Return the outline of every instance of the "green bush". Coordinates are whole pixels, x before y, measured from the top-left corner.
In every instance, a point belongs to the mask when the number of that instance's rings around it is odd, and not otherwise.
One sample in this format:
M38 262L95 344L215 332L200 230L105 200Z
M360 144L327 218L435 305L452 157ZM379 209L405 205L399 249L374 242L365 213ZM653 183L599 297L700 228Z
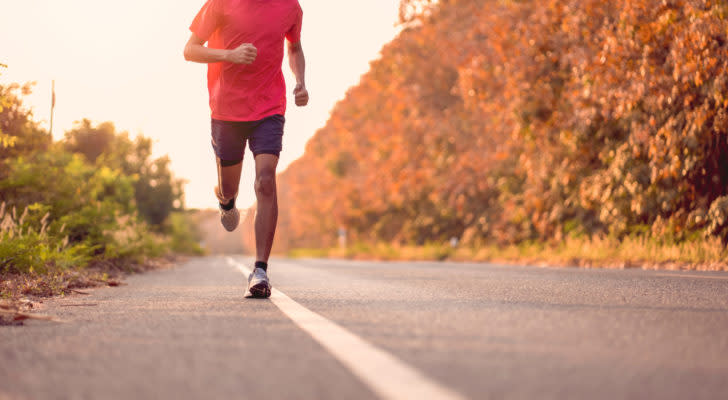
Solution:
M96 168L88 164L79 156L55 149L50 151L10 160L7 164L9 176L0 182L0 191L7 200L9 206L18 209L23 209L31 205L42 208L50 214L49 227L55 230L63 228L71 243L90 243L101 252L110 241L109 233L119 229L118 219L122 216L133 214L135 210L133 203L133 178L124 175L117 171L105 167Z
M148 223L158 228L162 226L173 211L182 209L183 193L183 180L174 178L170 170L170 161L168 157L152 158L152 139L142 136L132 139L127 132L118 132L112 122L105 122L94 126L91 121L83 119L71 130L66 132L64 140L60 143L66 151L81 155L85 160L99 168L110 168L120 171L123 175L136 177L133 184L133 196L140 216Z
M49 213L45 212L40 219L36 218L43 213L45 207L35 204L24 209L19 217L16 208L9 210L4 202L0 207L0 272L23 273L45 273L49 267L71 268L75 266L84 267L90 260L94 249L86 243L70 244L63 228L55 232L50 229L48 224Z
M48 134L33 121L31 112L23 106L21 96L29 92L30 86L0 86L0 230L0 273L42 276L67 276L71 269L84 268L90 264L123 266L143 262L146 258L162 256L170 251L184 249L186 253L199 254L200 249L189 221L182 215L169 216L173 209L182 209L182 181L174 178L170 171L168 158L151 159L151 140L141 136L132 141L125 132L117 133L111 122L94 126L86 119L67 133L64 141L53 143Z
M201 235L191 217L188 213L182 212L172 212L164 225L164 231L169 239L171 250L176 253L192 255L201 255L205 253L200 245Z

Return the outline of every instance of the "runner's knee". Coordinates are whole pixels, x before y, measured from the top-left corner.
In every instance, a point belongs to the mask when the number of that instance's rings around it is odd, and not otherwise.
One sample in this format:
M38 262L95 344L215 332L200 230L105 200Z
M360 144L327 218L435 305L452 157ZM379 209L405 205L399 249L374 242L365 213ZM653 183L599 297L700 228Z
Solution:
M275 172L273 171L263 170L256 178L255 185L255 189L257 194L263 196L270 196L274 195L276 191L276 187Z

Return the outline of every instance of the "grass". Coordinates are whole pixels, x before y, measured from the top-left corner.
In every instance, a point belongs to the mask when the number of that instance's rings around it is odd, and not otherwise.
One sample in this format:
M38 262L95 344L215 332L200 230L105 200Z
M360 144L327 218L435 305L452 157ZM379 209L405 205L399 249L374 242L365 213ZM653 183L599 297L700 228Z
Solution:
M25 221L33 215L28 207L21 213L0 205L0 300L5 304L16 305L33 299L70 294L84 288L100 286L117 286L125 275L170 265L172 261L184 255L199 255L204 252L199 245L198 235L188 213L181 212L173 213L157 233L134 221L127 216L118 217L117 229L108 233L111 238L104 245L104 252L95 252L99 245L84 243L70 245L62 227L55 231L47 225L48 214L44 215L36 228ZM0 324L9 323L7 311L0 314Z
M718 238L698 239L677 243L662 242L649 237L629 237L622 239L603 237L585 238L573 237L557 243L549 244L537 242L506 246L488 245L476 247L452 247L448 244L429 244L422 246L410 246L382 243L372 245L366 244L356 244L344 249L340 248L320 249L294 249L287 254L295 258L334 258L388 260L441 260L491 262L561 266L687 270L718 271L728 271L728 251Z

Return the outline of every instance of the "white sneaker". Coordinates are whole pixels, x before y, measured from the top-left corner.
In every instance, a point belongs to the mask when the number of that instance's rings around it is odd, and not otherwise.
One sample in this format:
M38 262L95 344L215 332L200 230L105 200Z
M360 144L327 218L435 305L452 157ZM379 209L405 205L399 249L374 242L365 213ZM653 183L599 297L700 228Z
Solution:
M271 293L271 286L268 279L266 271L261 268L255 268L248 278L248 291L252 297L257 298L266 298L270 297Z
M228 232L232 232L236 229L239 223L240 218L240 214L236 206L229 210L225 210L220 206L220 219L223 226Z

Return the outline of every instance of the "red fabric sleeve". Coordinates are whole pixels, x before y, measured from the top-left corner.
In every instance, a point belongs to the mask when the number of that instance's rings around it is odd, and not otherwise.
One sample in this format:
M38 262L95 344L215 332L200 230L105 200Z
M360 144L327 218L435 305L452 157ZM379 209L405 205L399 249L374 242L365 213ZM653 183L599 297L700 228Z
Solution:
M218 28L220 24L222 14L219 0L208 0L201 9L193 21L189 29L202 40L207 41L210 37Z
M288 41L292 43L296 43L300 42L301 38L302 20L302 16L303 12L299 4L294 23L291 27L286 33L286 37Z

